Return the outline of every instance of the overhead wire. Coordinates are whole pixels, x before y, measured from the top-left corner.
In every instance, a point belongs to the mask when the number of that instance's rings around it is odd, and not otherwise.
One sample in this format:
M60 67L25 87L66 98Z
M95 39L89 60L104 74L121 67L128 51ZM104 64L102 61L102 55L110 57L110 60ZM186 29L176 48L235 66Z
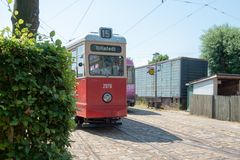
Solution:
M53 16L47 20L48 22L51 21L60 15L63 14L63 13L74 5L75 5L79 2L81 1L79 0L75 0L75 1L64 8L58 12Z
M196 13L203 9L203 8L207 7L211 4L215 2L217 0L214 0L210 2L205 4L202 4L201 7L198 8L192 12L188 14L184 17L180 19L174 23L167 26L167 27L160 31L154 34L147 39L140 42L133 47L129 49L131 50L135 49L137 46L142 45L142 44L152 40L153 39L158 36L160 36L158 35L167 31L172 28L181 23L187 19L192 16Z
M226 12L215 7L209 4L206 6L209 7L211 9L224 15L233 18L231 19L235 19L235 20L240 22L240 18L227 13ZM192 4L203 5L203 3L193 2L194 1L180 0L170 0L172 1L176 1L184 3Z
M146 18L149 16L161 6L164 4L164 1L160 1L162 2L160 3L152 9L146 14L135 23L124 32L123 33L122 35L125 35L132 30L140 23Z
M48 33L49 31L41 25L39 25L39 27Z
M229 14L224 11L221 10L216 8L217 7L214 7L210 5L207 6L217 12L229 17L231 17L231 18L236 20L236 21L240 22L240 18Z
M94 0L92 0L88 6L88 7L81 18L77 25L70 38L69 41L71 41L74 35L83 21L87 14L93 4Z
M50 26L44 21L40 18L39 17L40 22L41 22L45 25L50 29L55 31L56 34L64 40L67 41L66 37L65 39L64 37L65 36L63 36L57 32L56 31L55 29L54 29Z
M170 0L173 1L182 2L183 3L190 4L203 5L203 3L194 2L186 0Z

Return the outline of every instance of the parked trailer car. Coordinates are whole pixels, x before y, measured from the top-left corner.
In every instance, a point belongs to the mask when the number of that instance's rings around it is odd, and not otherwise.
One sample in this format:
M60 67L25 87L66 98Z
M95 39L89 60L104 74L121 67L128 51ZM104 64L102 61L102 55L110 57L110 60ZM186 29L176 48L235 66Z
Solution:
M208 62L205 60L193 58L182 57L177 58L165 61L159 62L153 65L148 65L135 68L136 86L136 93L137 97L143 99L148 102L148 104L153 106L158 107L165 105L172 106L177 106L181 109L186 109L187 97L187 88L185 84L190 81L201 78L207 76L207 72ZM149 71L154 69L154 75L149 74Z
M127 105L132 107L134 106L136 101L135 90L135 70L133 60L129 58L126 59L127 71Z

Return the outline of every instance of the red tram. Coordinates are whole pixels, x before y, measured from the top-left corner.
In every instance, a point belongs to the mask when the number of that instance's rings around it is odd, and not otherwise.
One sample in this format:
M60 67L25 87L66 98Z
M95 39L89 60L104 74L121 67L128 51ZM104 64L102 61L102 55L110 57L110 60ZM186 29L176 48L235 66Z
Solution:
M77 83L76 84L76 104L77 108L76 115L76 119L80 124L106 122L115 123L122 117L127 116L126 91L126 82L127 78L126 69L126 38L112 34L112 29L108 28L99 28L99 34L94 34L94 33L86 35L84 38L70 43L67 47L72 53L73 62L72 67L76 74Z

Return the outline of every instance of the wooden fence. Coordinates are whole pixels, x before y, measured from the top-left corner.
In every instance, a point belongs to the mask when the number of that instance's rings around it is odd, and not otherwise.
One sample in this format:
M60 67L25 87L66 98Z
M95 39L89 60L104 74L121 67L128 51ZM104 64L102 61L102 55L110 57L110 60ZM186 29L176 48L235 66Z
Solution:
M240 122L240 96L215 96L197 95L194 95L190 96L190 104L189 102L190 112L191 114L205 116L211 118L215 118L221 120L234 121L236 121Z

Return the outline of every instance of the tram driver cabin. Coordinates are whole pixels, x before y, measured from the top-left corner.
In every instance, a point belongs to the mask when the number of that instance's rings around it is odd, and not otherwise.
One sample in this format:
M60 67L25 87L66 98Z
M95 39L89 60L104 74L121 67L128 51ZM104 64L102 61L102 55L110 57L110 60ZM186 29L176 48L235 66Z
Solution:
M187 88L186 83L198 79L208 76L207 75L208 62L205 60L194 58L182 57L169 60L156 63L156 64L138 67L135 69L136 83L136 93L138 100L142 100L148 103L149 106L158 107L170 106L181 109L186 109L187 103ZM149 73L154 69L154 75Z

